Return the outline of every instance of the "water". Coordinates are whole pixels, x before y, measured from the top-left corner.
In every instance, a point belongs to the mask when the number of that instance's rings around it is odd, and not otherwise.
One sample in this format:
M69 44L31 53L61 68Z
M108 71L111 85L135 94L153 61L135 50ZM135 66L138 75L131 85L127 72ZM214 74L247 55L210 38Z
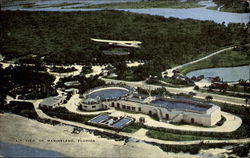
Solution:
M0 142L0 158L1 156L6 157L66 157L66 156L58 152L46 150L39 149L26 146L25 145L13 144L2 142Z
M120 120L111 126L114 128L123 128L123 127L131 122L132 122L132 120L127 118L124 118Z
M98 123L102 121L106 120L110 118L108 115L102 115L100 116L99 116L95 118L90 120L90 122L94 123Z
M218 76L219 77L225 82L230 82L239 81L240 79L249 80L250 76L249 75L249 67L248 65L246 66L233 67L223 68L213 68L197 70L189 72L186 76L190 78L193 76L197 76L204 75L206 79L207 78L210 77L214 77Z
M183 19L189 19L187 18L193 19L207 21L205 20L213 21L216 23L223 23L223 21L226 25L229 23L243 23L247 24L249 21L250 16L249 13L236 13L222 12L215 10L209 10L205 8L196 8L180 9L160 8L150 8L146 9L120 9L123 10L135 13L146 14L154 15L163 16L167 18L172 17Z
M208 110L208 108L204 107L200 107L192 105L192 104L177 102L173 102L162 100L155 100L150 103L157 105L160 105L167 108L167 109L174 110L174 109L179 110L189 110L193 111L204 112Z
M102 90L94 92L89 95L90 98L100 98L102 100L111 99L115 99L123 96L129 93L127 90L119 89L104 89L106 90Z
M162 8L158 8L138 9L116 9L118 10L127 11L135 13L146 14L154 15L163 16L167 18L169 17L173 17L183 19L187 19L189 18L197 20L208 20L213 21L217 23L221 23L225 22L225 24L232 23L245 23L245 24L249 22L250 17L249 13L237 13L221 12L216 10L212 10L206 9L206 7L210 7L215 5L213 2L209 1L203 1L199 3L206 6L205 7L197 8L180 9ZM16 10L37 11L58 11L62 12L83 11L93 11L102 10L100 9L73 9L69 7L65 9L59 8L61 7L43 8L21 8L17 6L12 6L10 7L2 8L2 10ZM98 1L94 2L97 3Z

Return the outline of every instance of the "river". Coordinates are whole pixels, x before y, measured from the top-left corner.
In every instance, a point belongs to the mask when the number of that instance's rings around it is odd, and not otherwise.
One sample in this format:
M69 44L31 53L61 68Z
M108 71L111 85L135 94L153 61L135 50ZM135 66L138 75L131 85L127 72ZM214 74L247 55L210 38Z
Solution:
M146 14L154 15L163 16L167 18L169 17L173 17L183 19L189 19L187 18L198 20L206 20L213 21L217 23L221 23L225 22L226 26L229 23L245 23L245 24L249 22L250 17L249 13L238 13L222 12L215 10L210 10L206 8L208 7L215 6L215 5L211 0L209 1L201 1L200 4L205 6L204 7L196 8L179 9L165 8L159 8L137 9L119 9L117 10L127 11L135 13ZM3 7L2 10L14 10L35 11L58 11L62 12L83 11L93 11L102 10L100 9L79 9L67 7L58 7L36 8L23 8L16 6L9 6L7 7ZM103 1L99 1L99 3L101 2L105 2Z

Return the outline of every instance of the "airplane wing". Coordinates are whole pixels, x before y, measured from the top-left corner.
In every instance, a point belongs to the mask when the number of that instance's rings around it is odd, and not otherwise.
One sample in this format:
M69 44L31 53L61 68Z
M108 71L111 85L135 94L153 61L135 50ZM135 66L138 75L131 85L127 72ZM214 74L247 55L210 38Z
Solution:
M107 40L97 39L91 38L91 40L99 42L111 42L111 40Z
M109 40L97 39L91 38L91 40L99 42L103 42L114 43L124 43L122 44L127 43L134 43L141 44L141 42L139 41L121 41L113 40Z

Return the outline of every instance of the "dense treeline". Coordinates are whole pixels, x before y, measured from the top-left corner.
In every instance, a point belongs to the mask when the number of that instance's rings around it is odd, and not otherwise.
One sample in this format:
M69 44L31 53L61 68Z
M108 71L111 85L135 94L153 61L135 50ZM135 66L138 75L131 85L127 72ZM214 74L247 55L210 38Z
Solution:
M81 63L87 65L93 64L116 63L127 60L145 60L149 62L142 66L131 68L127 68L119 74L121 79L134 80L140 80L144 79L150 75L159 76L161 71L165 69L200 57L226 46L245 43L247 42L247 36L246 29L240 24L229 24L227 27L221 24L217 24L211 21L199 21L190 19L182 20L175 18L166 18L158 16L144 15L118 11L73 12L41 12L3 11L1 15L1 46L0 53L4 55L6 60L20 58L24 61L35 62L39 58L44 57L43 61L49 63L64 64ZM108 44L91 41L90 38L96 38L122 40L135 40L142 41L142 48L138 49L132 48L128 51L131 53L127 56L106 56L103 51L112 49ZM37 56L33 59L31 54Z
M56 90L50 85L53 85L53 81L56 80L54 76L50 75L46 72L45 71L46 68L39 66L29 66L22 65L18 66L10 66L4 69L0 69L0 92L1 96L0 98L5 98L5 95L9 95L15 98L17 96L15 95L20 95L21 99L38 99L47 97L51 95L55 95L57 94Z
M88 78L84 77L86 76L81 76L77 75L79 76L71 76L63 78L60 78L60 79L57 84L57 87L60 88L77 88L79 89L79 93L84 93L86 90L97 87L104 85L106 83L102 80L98 78L100 77L98 75L92 76ZM80 83L80 85L74 86L65 86L64 84L65 82L69 82L70 81L79 81Z
M181 20L174 18L166 18L158 16L145 15L116 11L77 12L25 12L17 11L13 12L5 11L1 13L1 53L5 56L7 60L12 58L21 57L30 54L45 56L45 62L62 63L75 63L75 62L87 64L92 63L104 63L115 62L123 60L136 60L140 59L153 61L153 66L157 65L162 66L170 66L174 64L180 64L203 55L219 48L241 42L247 38L243 28L237 24L231 24L227 27L210 21L200 21L188 19L186 20ZM109 48L108 44L99 43L91 41L90 38L97 38L121 40L137 40L143 42L141 49L132 49L130 55L126 57L112 57L104 55L101 51Z
M12 101L10 101L10 103L6 105L0 105L0 110L2 110L6 112L9 112L19 115L30 118L34 119L38 119L38 116L36 112L32 103L28 102Z
M247 2L244 0L212 0L219 5L222 5L223 6L222 11L228 11L233 12L246 13L250 11L249 9L250 9L248 6L248 2Z
M53 66L51 72L64 73L73 72L78 70L74 67L69 68L59 67L54 66L54 68Z

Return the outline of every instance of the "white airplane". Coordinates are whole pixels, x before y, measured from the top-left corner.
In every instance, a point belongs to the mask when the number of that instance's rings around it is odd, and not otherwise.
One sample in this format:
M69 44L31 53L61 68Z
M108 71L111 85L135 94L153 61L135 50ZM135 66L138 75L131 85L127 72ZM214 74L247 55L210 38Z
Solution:
M111 40L97 39L91 38L92 41L101 42L107 43L111 45L121 46L123 47L127 47L140 48L140 44L143 42L137 41L121 41Z

